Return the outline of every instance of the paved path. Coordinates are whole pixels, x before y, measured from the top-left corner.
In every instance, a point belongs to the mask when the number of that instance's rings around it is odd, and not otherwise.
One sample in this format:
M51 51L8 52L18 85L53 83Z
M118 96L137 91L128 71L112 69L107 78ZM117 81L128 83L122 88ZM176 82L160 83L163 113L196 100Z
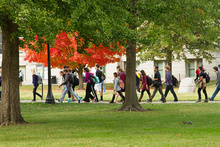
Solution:
M156 102L152 102L152 104L172 104L187 103L185 104L190 103L196 103L196 101L177 101L179 102L168 101L165 103L160 102L158 101L154 101ZM32 100L20 100L21 103L34 103L38 102L45 103L45 100L38 100L35 102L30 101ZM97 103L109 104L109 102L107 101L100 101ZM209 101L209 103L220 103L220 101ZM148 102L145 101L143 102L139 103L141 104L145 104ZM70 102L73 103L79 103L76 101L74 102ZM67 103L67 101L64 101L64 103ZM115 103L118 104L123 104L121 103ZM54 101L57 103L58 103L56 100ZM82 103L84 103L83 100ZM92 103L91 101L90 103Z

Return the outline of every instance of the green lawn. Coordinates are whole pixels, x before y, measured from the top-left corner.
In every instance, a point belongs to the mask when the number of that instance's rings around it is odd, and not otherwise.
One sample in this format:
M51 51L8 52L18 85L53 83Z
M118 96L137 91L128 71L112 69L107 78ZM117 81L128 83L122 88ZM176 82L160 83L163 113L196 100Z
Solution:
M32 100L33 98L32 94L33 86L20 86L20 98L23 100ZM175 88L176 93L178 97L179 101L183 101L187 100L190 101L196 101L198 98L197 91L194 93L179 94L178 92L178 88ZM113 85L114 84L106 84L106 89L108 89L104 95L104 100L109 101L110 101L112 97ZM211 81L208 85L207 87L207 91L209 98L212 95L215 89L214 84L215 86L215 81ZM61 91L56 84L52 86L53 90L53 94L55 98L59 98L61 95ZM85 95L85 90L77 90L77 87L76 89L76 93L80 96L84 97ZM172 94L169 92L169 93L166 100L171 101L174 99ZM158 91L153 101L158 101L159 98L160 100L160 95ZM44 88L44 99L46 98L47 94L47 85L45 85ZM143 99L145 102L148 97L147 93L145 93ZM42 93L42 88L40 85L37 92ZM220 100L220 96L218 94L217 97L216 96L215 100ZM163 87L163 92L165 92L165 84ZM151 93L153 93L154 88L151 88ZM68 100L68 96L66 94L66 99L64 100ZM202 92L202 99L204 99L204 96ZM37 99L39 100L38 96ZM140 95L139 93L138 95ZM99 94L98 95L99 97Z
M219 146L220 130L220 119L219 115L220 109L219 104L213 103L176 104L143 104L142 106L147 109L151 109L153 111L139 112L120 112L110 111L120 107L120 104L101 104L97 103L93 104L85 103L80 104L74 103L69 103L50 105L43 103L30 103L26 104L21 104L22 117L31 124L23 125L3 127L0 128L0 146L72 146L97 146L101 147L108 146L127 146L125 147L134 146L182 146L186 147L191 146ZM192 125L188 124L183 124L182 121L189 121L193 123Z

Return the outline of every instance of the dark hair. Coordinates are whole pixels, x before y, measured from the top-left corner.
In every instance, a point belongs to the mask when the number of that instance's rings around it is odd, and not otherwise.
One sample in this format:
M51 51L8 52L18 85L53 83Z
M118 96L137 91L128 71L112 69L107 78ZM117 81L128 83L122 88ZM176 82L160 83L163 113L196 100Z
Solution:
M147 75L146 74L144 70L142 70L140 71L143 76Z
M118 71L122 72L124 71L120 68L119 67Z
M118 75L115 71L113 74L116 78Z
M198 68L201 70L203 70L203 67L201 66Z
M216 66L212 68L215 70L218 71L218 67Z
M120 66L117 66L116 69L120 69Z
M68 72L68 69L65 69L62 71L67 72Z
M69 67L65 65L63 67L64 69Z
M158 71L158 66L156 66L155 67Z
M72 69L67 69L69 70L67 71L71 73L72 71Z
M86 67L83 69L87 72L89 72L89 69Z
M61 71L59 72L63 74L65 72Z
M98 64L94 65L98 68L100 67Z

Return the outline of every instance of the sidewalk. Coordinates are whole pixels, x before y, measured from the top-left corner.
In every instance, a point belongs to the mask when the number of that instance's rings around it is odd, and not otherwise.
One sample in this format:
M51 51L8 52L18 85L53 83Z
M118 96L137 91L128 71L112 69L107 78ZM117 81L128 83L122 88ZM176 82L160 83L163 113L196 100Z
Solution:
M177 101L179 102L168 101L165 103L160 102L158 101L154 101L156 102L152 102L152 104L183 104L192 103L196 103L196 101ZM33 102L30 100L20 100L20 103L34 103L38 102L43 103L45 103L45 100L37 100L35 101L37 102ZM97 103L106 104L111 104L107 101L100 101ZM220 103L220 101L210 101L207 103ZM145 104L148 102L144 101L146 102L140 102L140 104ZM73 103L78 103L78 101L74 101L76 102L70 102ZM69 103L66 101L64 101L64 103ZM55 103L59 103L56 101L55 99ZM123 104L121 103L115 103L118 104ZM84 101L81 102L84 103ZM203 103L203 102L204 101L200 102ZM91 101L90 103L92 103Z

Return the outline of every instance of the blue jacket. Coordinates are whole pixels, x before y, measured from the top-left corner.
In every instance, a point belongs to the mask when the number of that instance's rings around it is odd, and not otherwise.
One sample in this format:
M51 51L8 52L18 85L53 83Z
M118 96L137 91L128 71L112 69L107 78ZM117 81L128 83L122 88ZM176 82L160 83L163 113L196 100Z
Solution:
M35 87L39 86L38 85L38 80L37 82L38 78L37 75L33 74L33 78L32 82Z

